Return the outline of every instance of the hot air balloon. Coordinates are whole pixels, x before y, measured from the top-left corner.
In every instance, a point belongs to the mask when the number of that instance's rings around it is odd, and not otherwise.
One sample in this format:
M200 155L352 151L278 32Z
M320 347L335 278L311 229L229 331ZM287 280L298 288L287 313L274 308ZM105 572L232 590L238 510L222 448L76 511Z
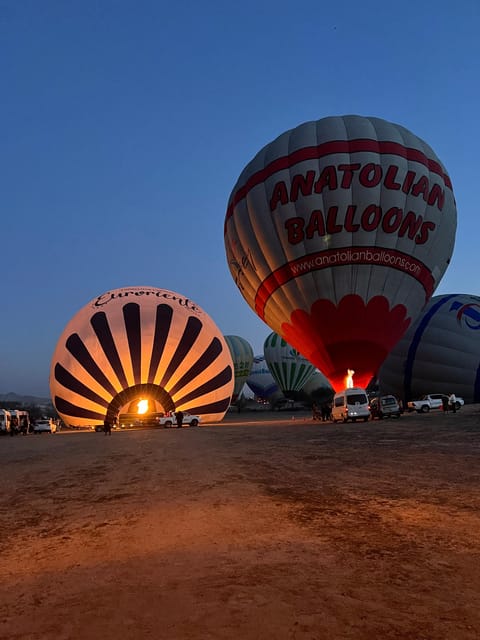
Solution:
M326 375L336 389L344 387L348 370L355 372L353 385L366 387L387 355L431 297L448 265L453 251L456 228L456 208L450 179L443 165L427 144L403 127L380 119L350 115L307 122L283 134L262 149L244 169L231 193L226 214L224 232L227 261L234 281L247 302L266 324Z
M333 399L334 391L328 379L324 376L322 372L317 369L316 368L312 376L303 387L301 394L305 399L319 403L321 403Z
M106 416L110 421L137 406L140 414L149 410L166 412L179 410L201 415L203 422L220 421L228 408L233 390L233 364L229 349L220 331L211 318L195 303L186 296L168 290L149 287L130 287L108 291L90 301L68 323L58 342L52 358L50 374L50 391L55 408L65 423L78 426L102 424Z
M294 400L299 397L299 393L315 372L315 367L296 350L289 345L277 333L273 332L266 339L264 343L264 352L265 360L271 373L277 384L286 397Z
M256 396L263 399L272 399L273 395L277 399L283 396L271 372L270 371L263 355L254 356L251 372L246 381L247 385Z
M433 297L427 306L387 357L380 369L379 376L379 384L382 393L394 393L407 400L431 393L455 394L464 398L465 402L480 402L480 297L466 294L448 294Z
M247 379L250 374L253 362L253 349L246 339L238 336L230 335L224 336L231 353L234 369L234 386L232 402L236 401Z

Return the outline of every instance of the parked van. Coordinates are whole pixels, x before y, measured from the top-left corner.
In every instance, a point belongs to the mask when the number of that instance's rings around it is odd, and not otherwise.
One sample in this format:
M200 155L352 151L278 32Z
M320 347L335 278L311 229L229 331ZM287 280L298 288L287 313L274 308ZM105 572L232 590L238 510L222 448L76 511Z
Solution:
M366 392L363 388L357 387L353 387L342 390L334 395L332 407L332 418L333 422L341 421L346 422L350 420L355 423L358 420L368 421L370 417L369 402Z
M11 424L14 424L17 431L25 434L29 433L30 429L30 420L28 411L15 409L17 410L8 409L11 417Z
M5 434L9 432L10 432L10 422L11 418L10 413L9 411L4 409L0 409L0 434Z

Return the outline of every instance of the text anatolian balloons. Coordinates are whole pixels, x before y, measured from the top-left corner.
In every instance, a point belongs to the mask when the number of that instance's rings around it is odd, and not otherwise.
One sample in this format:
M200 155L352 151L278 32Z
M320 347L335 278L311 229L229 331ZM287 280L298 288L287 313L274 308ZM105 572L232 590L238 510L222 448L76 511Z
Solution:
M73 317L66 327L57 344L51 363L50 380L51 397L57 411L66 424L79 426L101 424L105 418L114 419L123 408L147 399L160 412L180 410L201 415L203 422L222 420L229 405L233 389L233 364L229 349L220 331L211 318L196 304L185 296L168 290L149 287L128 287L107 292L92 300Z
M231 353L234 369L234 388L232 397L232 401L235 402L242 389L251 371L254 356L252 346L242 337L231 335L224 336Z
M235 282L248 303L265 322L326 375L336 389L344 386L348 368L355 371L355 386L366 386L388 353L431 297L447 267L453 251L456 228L456 208L450 180L443 165L427 144L404 128L377 118L345 116L305 123L285 133L261 150L245 168L231 194L225 220L225 242L228 264Z
M287 343L276 333L272 332L266 339L264 343L264 356L268 367L279 387L287 398L295 399L306 384L316 371L315 367L298 352Z
M465 402L480 402L480 297L466 294L449 294L433 297L427 306L386 358L380 370L379 381L381 392L394 393L407 400L417 398L424 394L433 393L455 394L464 398Z

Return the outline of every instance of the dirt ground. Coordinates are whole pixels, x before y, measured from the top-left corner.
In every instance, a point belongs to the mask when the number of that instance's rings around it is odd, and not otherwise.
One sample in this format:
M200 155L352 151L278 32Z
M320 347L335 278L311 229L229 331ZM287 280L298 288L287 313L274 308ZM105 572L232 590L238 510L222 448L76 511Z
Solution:
M308 415L265 415L241 414L220 425L195 428L114 432L111 437L91 432L1 438L0 637L4 640L96 639L281 640L345 639L478 640L480 631L480 405L470 405L456 414L403 415L401 419L346 425L313 422Z

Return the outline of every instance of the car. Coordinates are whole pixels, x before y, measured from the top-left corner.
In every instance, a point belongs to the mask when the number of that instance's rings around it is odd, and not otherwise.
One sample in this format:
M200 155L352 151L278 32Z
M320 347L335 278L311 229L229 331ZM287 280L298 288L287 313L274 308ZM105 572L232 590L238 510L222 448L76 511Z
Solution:
M412 400L407 403L407 410L410 412L415 411L418 413L426 413L431 410L442 409L445 403L449 406L449 396L445 394L434 393L432 394L427 394L423 396L418 400ZM455 409L458 410L464 405L464 400L460 396L456 396Z
M177 425L176 420L174 413L169 414L171 415L160 416L156 418L156 422L158 426L162 426L166 428L169 428ZM201 421L201 417L197 415L192 415L187 412L183 412L183 426L190 426L194 427L199 425Z
M376 418L381 419L388 417L394 417L399 418L401 414L401 409L398 401L396 397L392 395L383 395L385 396L375 397L370 400L370 408L372 420Z
M38 419L33 426L33 434L44 433L49 433L53 434L57 431L57 427L55 422L51 419Z

